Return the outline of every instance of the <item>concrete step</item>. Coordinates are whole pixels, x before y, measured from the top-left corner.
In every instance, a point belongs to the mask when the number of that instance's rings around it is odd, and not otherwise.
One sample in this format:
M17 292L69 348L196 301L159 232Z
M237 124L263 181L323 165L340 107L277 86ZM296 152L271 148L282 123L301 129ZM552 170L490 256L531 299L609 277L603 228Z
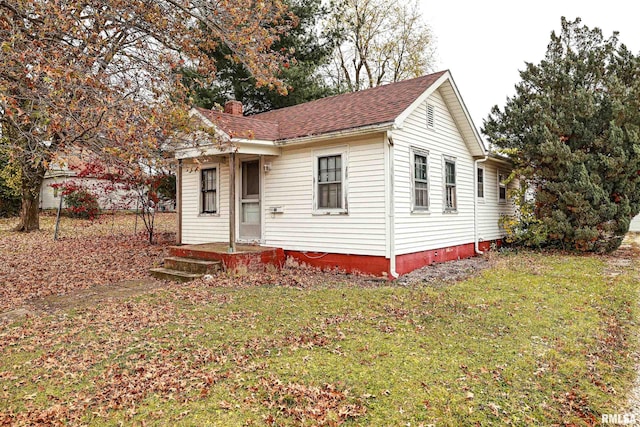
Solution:
M170 269L192 273L205 274L214 273L222 269L222 263L219 261L212 261L181 257L175 257L171 256L164 259L164 267Z
M150 274L154 277L164 280L170 280L180 282L186 282L197 279L203 276L203 274L186 272L165 268L159 267L161 268L153 268L149 270Z

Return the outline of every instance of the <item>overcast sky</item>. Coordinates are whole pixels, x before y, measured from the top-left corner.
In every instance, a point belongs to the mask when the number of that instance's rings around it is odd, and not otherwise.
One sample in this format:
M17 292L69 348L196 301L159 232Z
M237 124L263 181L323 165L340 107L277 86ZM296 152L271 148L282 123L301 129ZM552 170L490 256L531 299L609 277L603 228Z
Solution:
M602 28L606 38L618 30L620 41L636 54L640 52L640 33L637 10L632 1L612 0L599 1L587 0L539 0L535 2L524 2L500 0L471 1L419 0L425 20L431 27L436 38L437 64L434 71L449 69L477 128L481 127L492 106L496 104L503 108L507 96L514 95L514 85L520 81L518 70L524 69L525 62L539 63L543 58L553 30L559 33L561 15L572 21L578 16L586 26Z

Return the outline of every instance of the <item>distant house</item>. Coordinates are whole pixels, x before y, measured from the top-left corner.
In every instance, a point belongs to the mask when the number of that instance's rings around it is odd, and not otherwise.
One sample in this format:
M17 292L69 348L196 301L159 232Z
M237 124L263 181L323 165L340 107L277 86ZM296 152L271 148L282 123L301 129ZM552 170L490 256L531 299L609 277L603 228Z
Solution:
M40 193L40 209L56 209L59 207L60 199L60 190L52 186L60 183L61 184L74 177L75 173L66 168L57 168L52 170L48 170L41 186Z
M40 209L58 209L60 202L60 194L62 190L56 187L56 184L62 184L69 181L73 181L84 188L97 197L100 208L104 210L109 210L114 209L118 210L135 209L138 197L138 194L133 190L126 189L122 184L113 184L106 180L95 177L88 176L78 177L78 171L82 169L83 160L80 156L74 155L65 161L65 163L57 162L52 165L46 173L40 191Z
M634 232L640 232L640 215L634 217L631 222L630 224L629 231Z
M194 108L190 114L210 126L229 144L228 149L206 144L198 148L182 148L175 151L179 162L178 183L179 243L186 244L233 241L282 248L287 256L309 264L395 277L431 263L472 256L502 239L504 234L497 222L501 214L512 213L514 208L502 182L512 170L509 162L488 152L475 128L449 70L358 92L340 95L251 116L242 116L242 104L236 101L228 102L223 112Z

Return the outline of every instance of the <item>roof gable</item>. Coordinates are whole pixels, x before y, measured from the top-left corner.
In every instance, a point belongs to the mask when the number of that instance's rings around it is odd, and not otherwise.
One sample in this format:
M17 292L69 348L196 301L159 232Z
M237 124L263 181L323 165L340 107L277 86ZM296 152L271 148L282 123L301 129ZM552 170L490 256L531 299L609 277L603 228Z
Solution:
M454 81L450 71L444 71L434 83L415 99L411 105L396 118L395 123L396 128L402 128L406 119L436 91L440 92L449 111L471 154L477 157L485 155L487 151L477 129L474 124Z

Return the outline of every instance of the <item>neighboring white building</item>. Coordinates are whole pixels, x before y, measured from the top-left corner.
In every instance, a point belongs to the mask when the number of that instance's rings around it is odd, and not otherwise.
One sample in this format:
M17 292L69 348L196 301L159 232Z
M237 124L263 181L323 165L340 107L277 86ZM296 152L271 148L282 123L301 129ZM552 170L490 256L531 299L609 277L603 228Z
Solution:
M60 201L59 195L60 191L52 187L52 185L61 184L72 178L75 174L68 170L57 169L47 171L40 190L40 209L58 209Z
M513 212L514 208L500 179L509 175L511 167L507 161L487 152L449 72L442 72L358 92L340 95L247 117L242 116L242 104L233 100L226 105L224 113L194 108L191 114L215 129L231 146L225 150L212 145L178 149L176 155L180 164L178 178L179 243L188 244L234 241L283 248L288 256L313 265L395 276L432 263L472 256L505 236L498 224L499 215ZM233 175L235 196L230 196L230 179ZM233 206L234 217L230 218L230 202Z
M121 210L136 209L136 205L138 196L135 191L124 189L122 185L116 184L114 185L104 180L88 177L78 178L76 172L66 167L55 166L47 172L41 186L40 195L40 209L58 209L60 202L60 190L51 186L72 180L98 197L98 204L102 210Z
M632 219L632 220L630 224L629 231L632 232L640 232L640 215L637 216Z

